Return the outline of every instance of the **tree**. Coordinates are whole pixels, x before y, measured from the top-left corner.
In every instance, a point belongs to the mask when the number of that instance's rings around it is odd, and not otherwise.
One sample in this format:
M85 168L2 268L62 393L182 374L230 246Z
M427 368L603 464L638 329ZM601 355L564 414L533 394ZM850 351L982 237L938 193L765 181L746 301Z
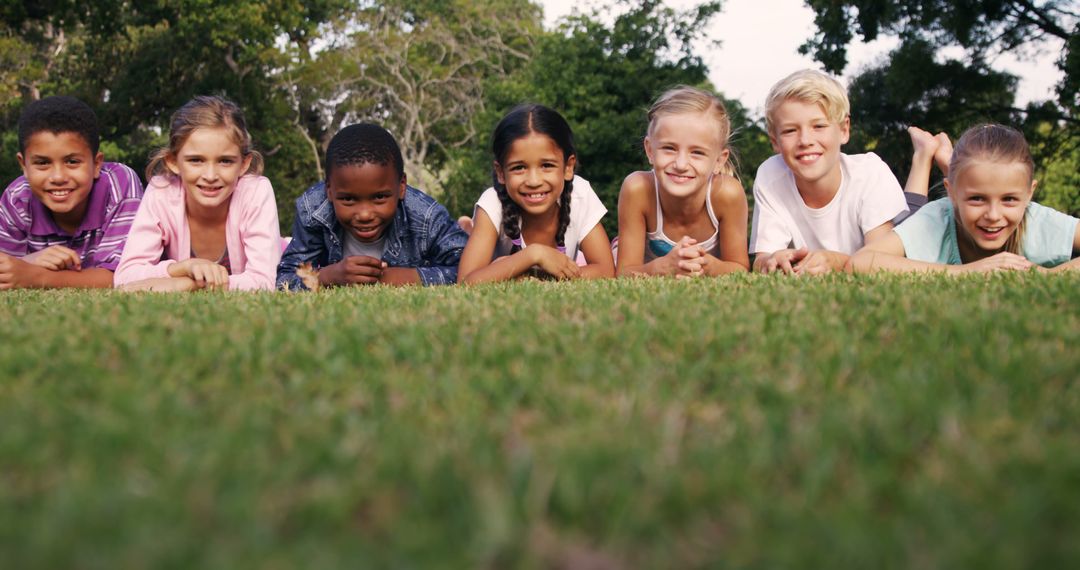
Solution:
M937 47L959 45L967 51L968 63L981 64L996 54L1007 52L1022 53L1037 50L1052 38L1065 43L1057 64L1065 76L1057 88L1058 102L1062 110L1061 118L1076 121L1078 107L1077 86L1080 81L1080 39L1080 7L1075 0L967 0L960 2L945 0L805 0L815 13L816 35L799 49L803 52L811 54L829 70L838 74L846 65L846 49L857 33L865 41L875 40L880 33L899 35L903 41L921 40Z
M647 127L646 112L652 101L665 90L680 84L708 87L706 67L696 53L695 45L709 20L720 10L720 1L709 2L685 11L676 11L655 0L619 2L619 14L610 25L603 22L598 12L567 17L555 30L538 38L531 59L516 73L503 80L493 81L487 92L487 104L479 124L483 132L490 133L501 116L517 103L536 102L552 107L564 115L574 131L578 153L579 174L588 179L609 210L614 214L621 180L630 172L648 167L641 144ZM469 213L478 195L491 184L491 148L474 145L455 153L446 204L453 214ZM742 107L734 103L736 125L747 141L755 141L760 149L761 139L750 136L756 126L749 122ZM612 236L617 229L617 215L607 215L604 224Z
M853 79L848 91L851 104L852 137L847 148L857 151L874 151L889 164L900 181L904 181L910 168L911 146L906 130L908 126L915 125L936 132L944 131L956 137L969 126L982 122L1018 123L1012 104L1017 77L979 65L969 65L950 59L938 63L934 47L928 41L916 39L903 44L893 51L881 65L869 68Z
M430 2L401 0L360 6L347 25L351 31L341 45L327 50L316 64L323 73L320 114L326 126L319 141L324 149L334 131L349 123L365 120L381 123L393 133L401 147L411 181L428 191L440 196L446 173L442 166L450 150L473 143L478 132L473 118L484 108L485 78L504 78L530 55L533 36L538 32L539 8L527 0L503 0Z

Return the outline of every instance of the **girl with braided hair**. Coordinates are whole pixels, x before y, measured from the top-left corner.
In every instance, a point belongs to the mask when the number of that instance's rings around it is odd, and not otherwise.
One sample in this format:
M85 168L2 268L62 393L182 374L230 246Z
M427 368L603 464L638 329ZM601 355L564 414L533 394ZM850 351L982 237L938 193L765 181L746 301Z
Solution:
M494 159L493 186L482 194L474 209L473 230L461 258L458 274L459 283L475 283L501 281L529 275L561 279L614 277L614 263L606 233L600 223L606 209L586 180L574 174L576 158L572 132L564 118L552 109L539 105L522 105L511 110L496 126L492 139ZM580 266L574 261L579 251L583 253L587 264Z

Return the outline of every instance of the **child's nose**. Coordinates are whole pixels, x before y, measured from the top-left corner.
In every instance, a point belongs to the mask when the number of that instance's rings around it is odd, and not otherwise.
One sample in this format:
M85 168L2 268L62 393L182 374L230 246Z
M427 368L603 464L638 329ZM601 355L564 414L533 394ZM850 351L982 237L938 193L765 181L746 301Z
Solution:
M52 168L50 170L48 180L53 183L64 183L67 179L67 174L61 164L57 164Z
M355 215L358 221L365 222L370 221L374 219L374 212L372 209L365 207L359 207L356 212Z
M684 169L688 166L689 162L689 154L683 151L679 151L681 152L676 153L676 158L675 165L677 169Z

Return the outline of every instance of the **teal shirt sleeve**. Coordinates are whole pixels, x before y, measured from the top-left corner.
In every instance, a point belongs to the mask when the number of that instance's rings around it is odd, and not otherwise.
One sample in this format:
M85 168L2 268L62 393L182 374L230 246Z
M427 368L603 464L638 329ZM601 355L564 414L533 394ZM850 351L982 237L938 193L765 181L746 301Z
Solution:
M1079 219L1033 202L1028 205L1025 231L1021 252L1032 262L1045 267L1054 267L1070 260L1073 255L1073 248L1076 230Z
M947 198L942 198L924 206L894 229L902 241L907 258L925 262L945 264L960 264L959 252L956 242L956 232L951 203Z

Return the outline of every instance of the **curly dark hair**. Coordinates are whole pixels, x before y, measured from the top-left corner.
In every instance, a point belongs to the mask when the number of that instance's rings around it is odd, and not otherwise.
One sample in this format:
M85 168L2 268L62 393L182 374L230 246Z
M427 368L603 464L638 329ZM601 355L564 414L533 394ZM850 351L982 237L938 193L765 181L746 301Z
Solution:
M75 133L84 139L92 153L96 155L99 149L100 139L98 120L90 106L76 98L68 96L50 96L28 104L21 112L18 122L18 141L20 152L25 152L30 137L37 133L45 131L56 134L63 133Z
M514 142L533 133L541 134L550 138L562 150L564 161L576 154L572 130L564 118L557 112L545 106L537 104L522 104L513 109L497 124L492 137L492 147L496 162L500 165L504 164ZM521 232L521 208L510 199L506 186L499 182L497 173L493 171L493 183L503 208L502 225L501 231L512 240L519 240ZM573 181L569 180L565 182L559 205L558 229L556 233L556 242L558 246L565 247L565 233L570 221L571 196L573 189ZM515 244L512 249L512 253L518 251L521 247Z
M369 164L385 165L392 164L400 180L404 175L403 157L398 143L386 129L373 123L359 123L344 127L334 135L328 146L326 153L326 179L328 183L334 167Z

